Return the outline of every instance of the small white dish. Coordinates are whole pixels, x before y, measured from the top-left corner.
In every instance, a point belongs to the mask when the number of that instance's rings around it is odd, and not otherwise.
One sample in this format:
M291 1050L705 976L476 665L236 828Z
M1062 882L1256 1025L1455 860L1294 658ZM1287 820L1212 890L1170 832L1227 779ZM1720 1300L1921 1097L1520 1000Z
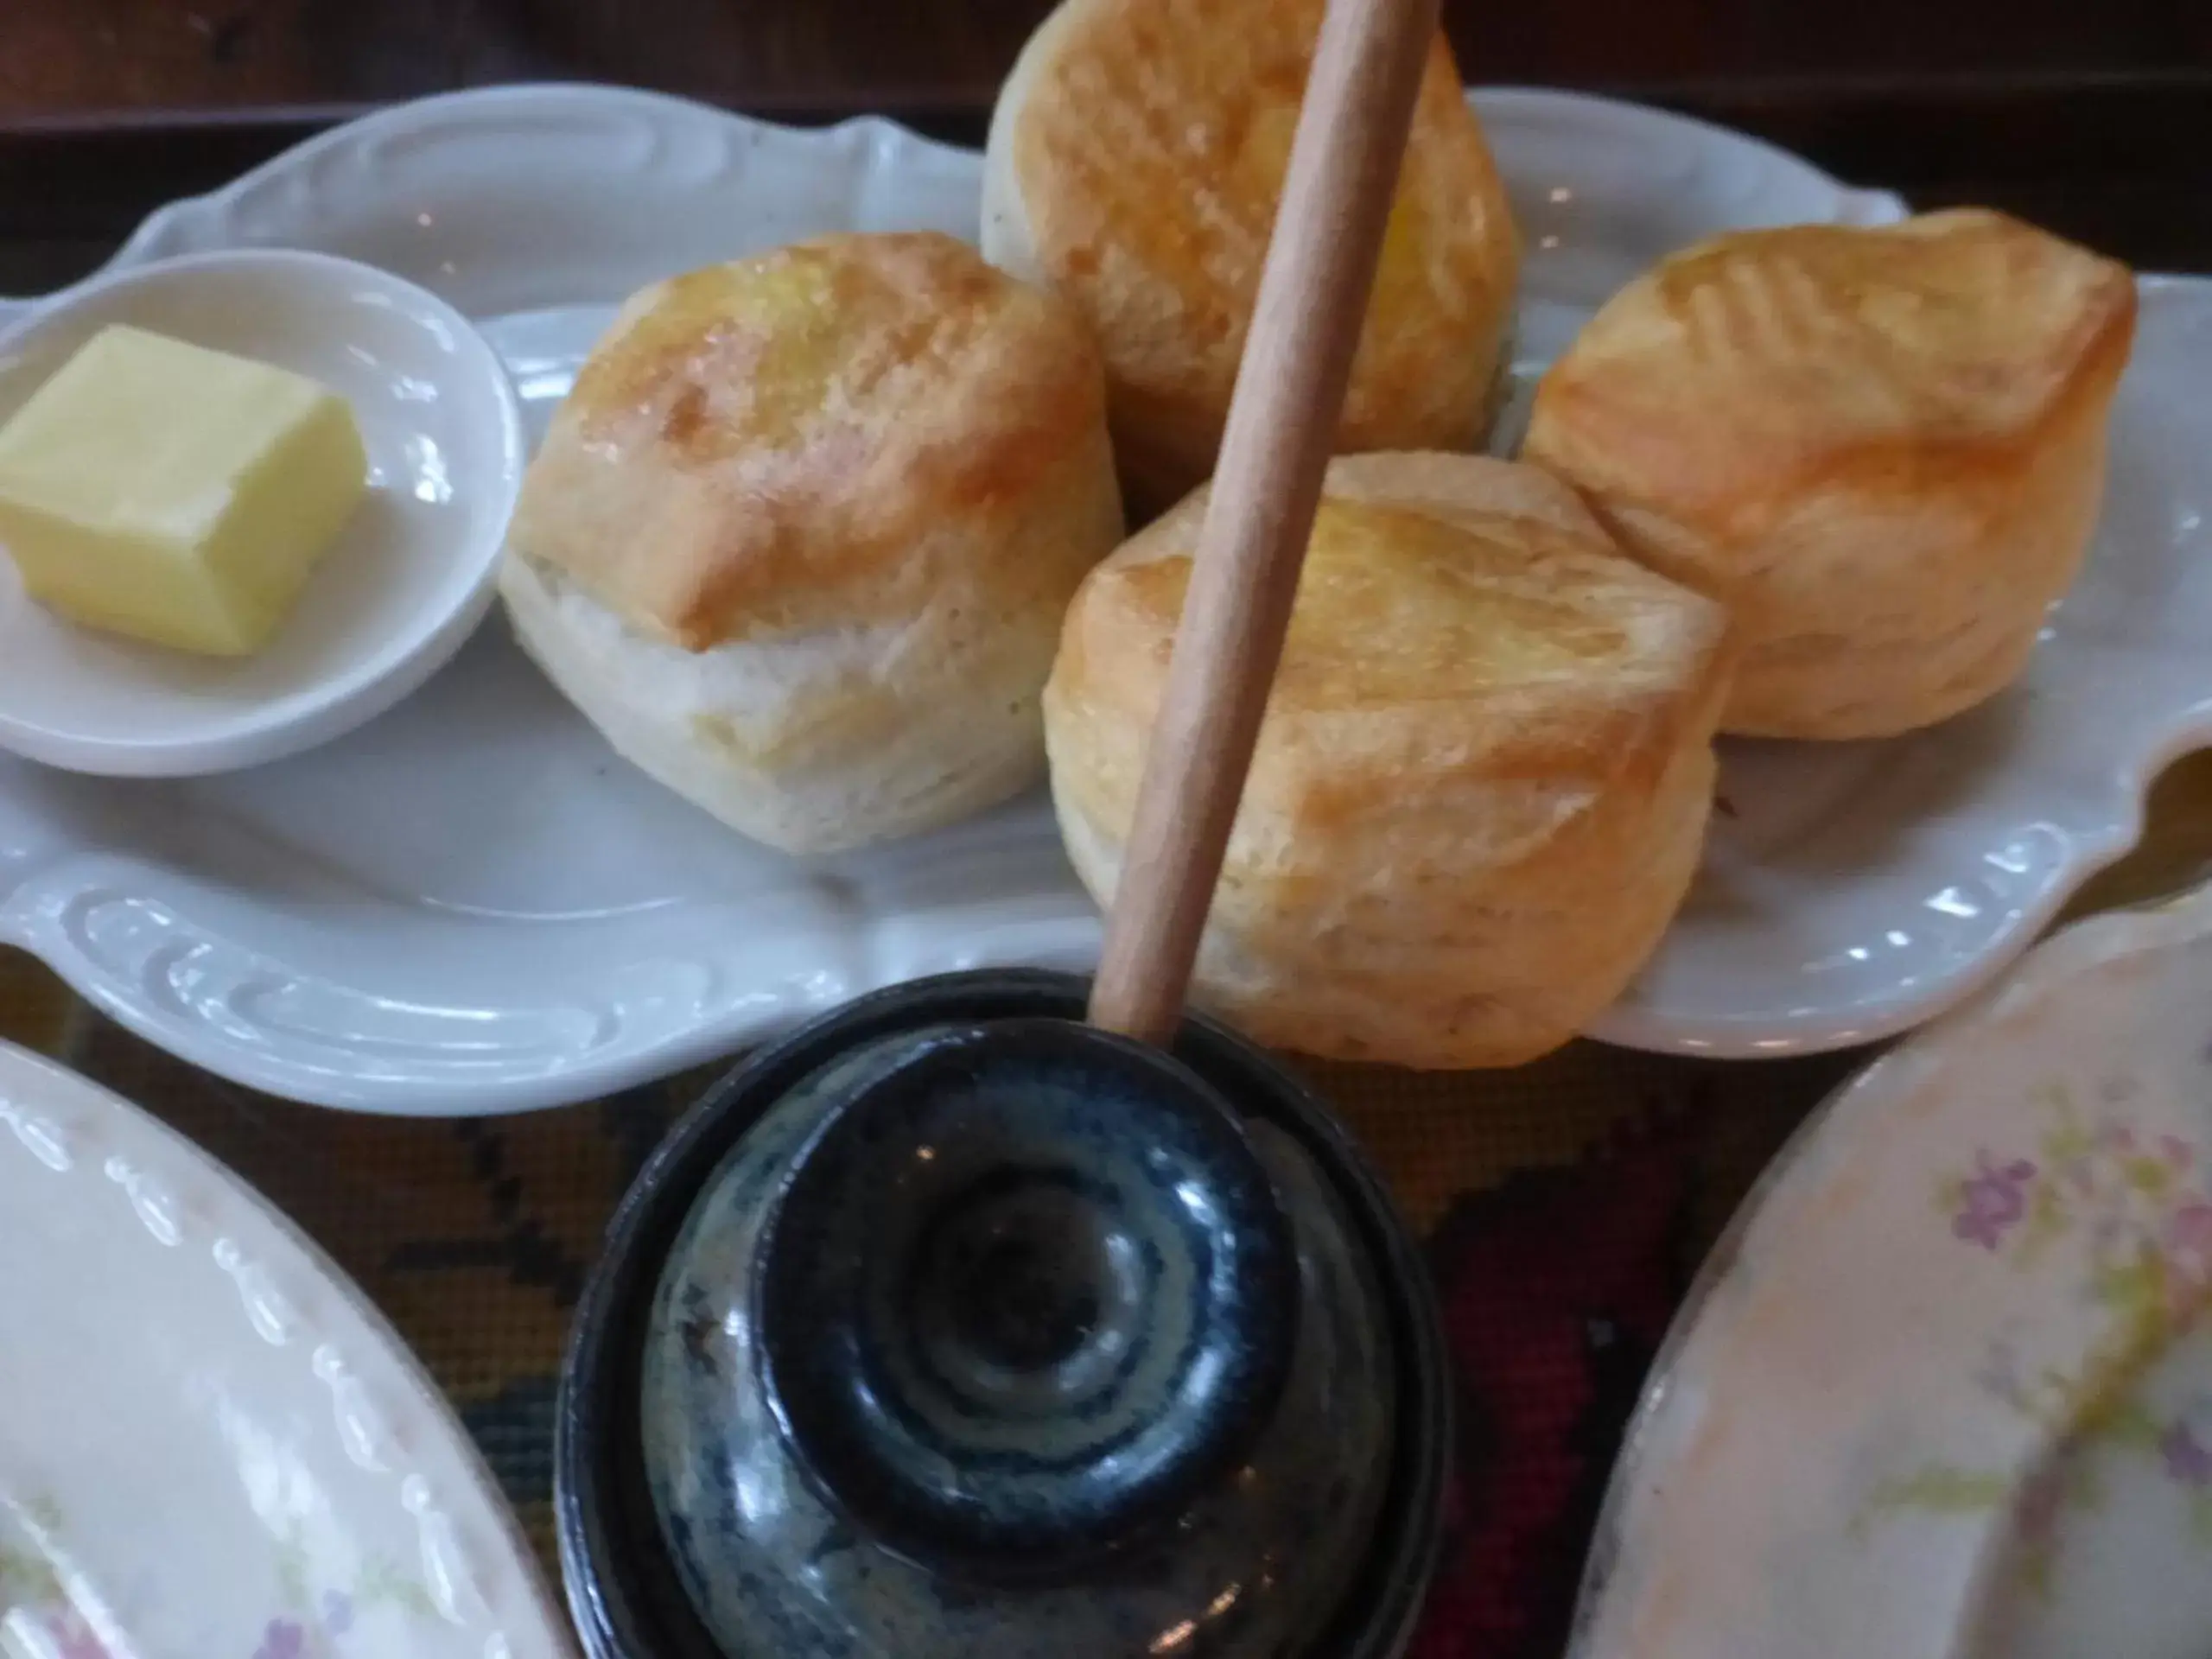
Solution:
M458 648L492 603L500 543L526 459L518 404L498 358L461 314L433 294L380 270L316 252L257 250L211 252L110 271L53 297L0 337L0 423L104 325L123 322L304 373L351 404L369 454L371 488L272 640L255 656L235 662L193 655L79 626L29 600L10 563L0 555L0 744L48 765L109 775L181 777L277 760L334 737L381 712L420 684Z
M2212 892L2164 909L2084 922L2037 949L1991 993L1909 1040L1836 1095L1777 1161L1718 1247L1663 1347L1619 1459L1586 1575L1571 1659L1669 1659L1684 1655L1937 1659L2196 1659L2212 1635Z
M10 1265L0 1362L0 1654L40 1659L111 1659L185 1655L227 1659L563 1659L574 1651L565 1621L480 1456L434 1384L362 1294L267 1202L174 1131L72 1072L0 1043L0 1243Z

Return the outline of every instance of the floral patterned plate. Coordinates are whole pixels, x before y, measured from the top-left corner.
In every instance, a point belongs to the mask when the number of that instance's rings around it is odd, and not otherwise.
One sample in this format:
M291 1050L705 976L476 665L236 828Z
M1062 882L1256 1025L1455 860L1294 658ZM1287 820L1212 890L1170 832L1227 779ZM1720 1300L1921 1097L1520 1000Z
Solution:
M1576 1659L1716 1654L1802 1656L2200 1659L2212 1649L2212 892L2164 910L2086 922L2042 947L1993 991L1873 1065L1808 1124L1739 1216L1669 1338L1615 1478L1577 1621Z
M438 1393L361 1295L264 1200L168 1128L60 1067L0 1043L0 1659L552 1659L572 1652L565 1624L486 1471Z

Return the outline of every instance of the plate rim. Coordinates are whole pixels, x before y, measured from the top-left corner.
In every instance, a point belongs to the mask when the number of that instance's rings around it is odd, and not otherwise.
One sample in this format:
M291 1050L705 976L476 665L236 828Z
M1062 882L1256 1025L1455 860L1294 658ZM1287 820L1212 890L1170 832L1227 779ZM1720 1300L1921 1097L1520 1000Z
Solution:
M517 1656L541 1651L552 1659L572 1659L578 1650L563 1608L484 1453L461 1421L455 1405L382 1309L299 1224L228 1165L158 1116L45 1053L0 1039L0 1105L16 1109L0 1121L0 1140L15 1144L5 1154L45 1162L30 1137L48 1122L43 1104L96 1128L109 1161L103 1173L116 1185L115 1160L130 1159L136 1179L153 1175L168 1197L188 1196L179 1244L231 1245L251 1268L275 1258L287 1262L330 1300L284 1347L289 1364L315 1366L325 1348L338 1348L346 1372L377 1384L372 1398L397 1452L381 1470L395 1504L408 1509L410 1484L429 1488L430 1497L412 1505L420 1524L435 1514L457 1531L483 1611L478 1619L448 1621L481 1643L509 1643ZM428 1447L442 1447L444 1469L434 1478L423 1471ZM496 1586L482 1583L487 1558L502 1568ZM317 1440L336 1433L334 1418L318 1418ZM151 1246L168 1243L140 1224ZM359 1465L342 1446L327 1455ZM212 1254L210 1271L232 1271Z

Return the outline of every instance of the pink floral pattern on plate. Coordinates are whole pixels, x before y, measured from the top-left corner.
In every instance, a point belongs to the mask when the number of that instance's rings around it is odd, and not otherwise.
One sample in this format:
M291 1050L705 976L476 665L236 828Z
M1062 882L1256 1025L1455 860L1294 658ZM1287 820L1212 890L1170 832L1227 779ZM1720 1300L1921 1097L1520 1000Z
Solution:
M2113 1449L2145 1457L2189 1497L2194 1531L2212 1548L2212 1397L2181 1411L2152 1412L2130 1392L2146 1363L2196 1326L2212 1306L2212 1205L2197 1146L2177 1135L2142 1135L2122 1114L2133 1085L2117 1080L2099 1090L2094 1110L2063 1085L2045 1086L2034 1102L2048 1125L2032 1149L1978 1147L1969 1167L1939 1182L1935 1206L1955 1239L2018 1272L2035 1269L2061 1247L2079 1256L2082 1293L2106 1319L2104 1336L2076 1371L2026 1366L2008 1339L1993 1340L1974 1380L2010 1409L2056 1431L2055 1452L2019 1486L2004 1472L1935 1461L1878 1488L1859 1518L1859 1531L1891 1511L1974 1512L2011 1503L2031 1578L2045 1568L2059 1517L2069 1505L2098 1505L2104 1494L2085 1463L2091 1450Z
M351 1589L312 1588L306 1551L295 1541L276 1547L277 1575L286 1606L266 1621L258 1643L245 1659L343 1659L343 1638L355 1628L359 1613L382 1607L407 1618L428 1618L434 1611L424 1588L383 1561L371 1562ZM118 1659L118 1652L73 1598L44 1552L0 1540L0 1619L16 1615L29 1619L58 1659ZM22 1506L40 1533L50 1537L61 1534L64 1522L58 1505L43 1497Z

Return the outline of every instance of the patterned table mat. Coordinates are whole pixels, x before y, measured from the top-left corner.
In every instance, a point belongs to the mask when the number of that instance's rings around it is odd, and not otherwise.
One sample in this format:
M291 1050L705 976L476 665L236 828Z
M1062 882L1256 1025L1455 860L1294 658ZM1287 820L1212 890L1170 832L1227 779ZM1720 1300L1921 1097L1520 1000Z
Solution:
M1557 1652L1607 1469L1652 1354L1704 1251L1776 1148L1863 1055L1735 1065L1655 1058L1583 1043L1517 1071L1435 1075L1314 1062L1305 1068L1386 1169L1430 1247L1461 1372L1462 1421L1452 1548L1419 1652L1422 1659L1491 1659ZM163 1116L245 1177L302 1224L379 1305L449 1395L518 1510L550 1573L550 1450L556 1367L569 1317L612 1206L669 1122L712 1073L703 1071L565 1110L486 1121L387 1120L326 1111L257 1096L175 1062L90 1011L30 959L0 950L0 1034L44 1051ZM2078 910L2161 897L2212 874L2212 753L2178 763L2155 790L2143 847L2085 893Z

